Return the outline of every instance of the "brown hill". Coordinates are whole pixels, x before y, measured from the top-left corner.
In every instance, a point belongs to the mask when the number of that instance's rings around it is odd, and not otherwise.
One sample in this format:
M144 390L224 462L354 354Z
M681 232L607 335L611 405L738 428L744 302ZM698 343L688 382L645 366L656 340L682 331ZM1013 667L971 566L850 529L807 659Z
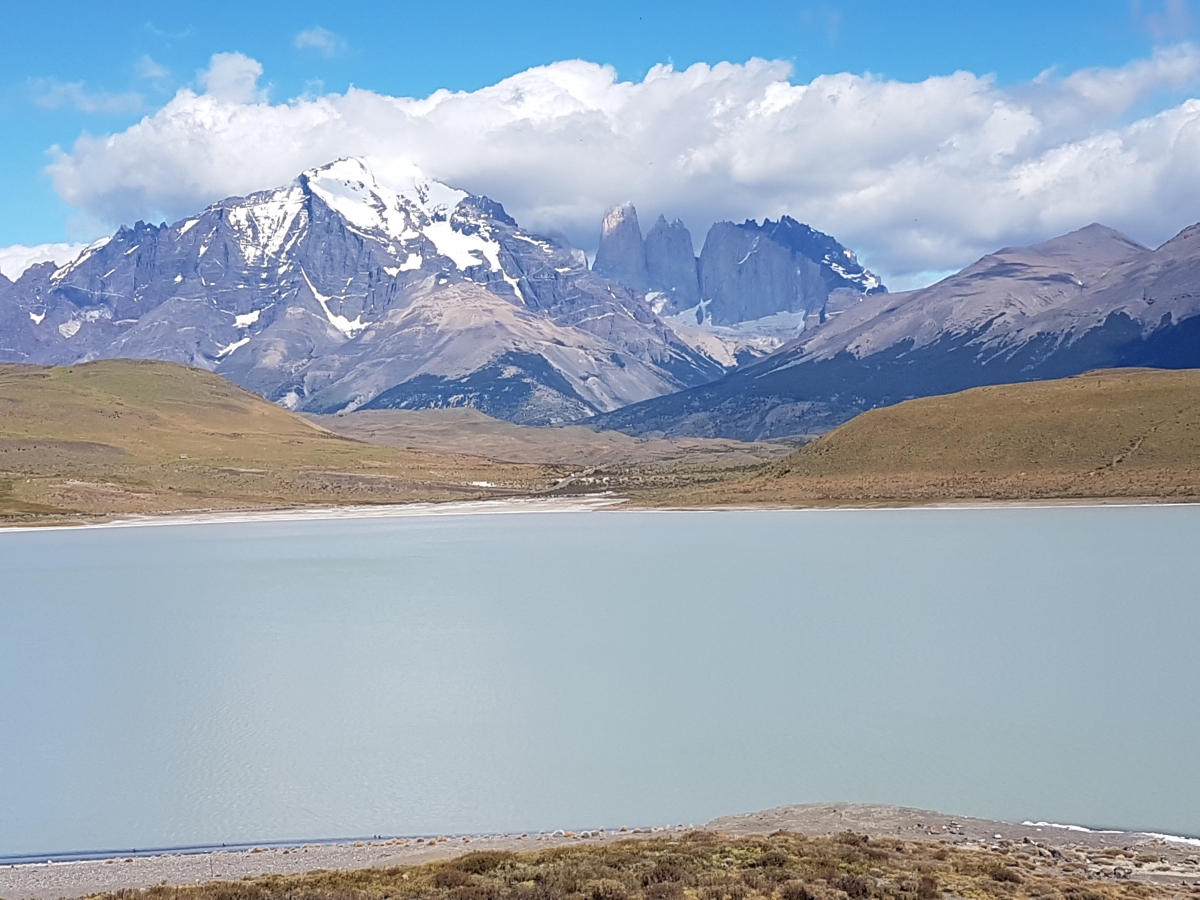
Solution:
M1067 379L978 388L953 394L918 399L866 412L802 448L765 472L656 501L692 505L754 503L797 505L928 502L980 499L1020 500L1149 498L1191 500L1200 495L1200 370L1121 369L1095 372Z
M0 518L6 520L134 512L161 512L193 509L278 507L312 504L372 503L480 497L522 493L551 484L558 473L540 467L500 464L472 457L370 445L328 431L212 373L172 363L138 360L109 360L66 367L0 366Z
M786 444L702 438L642 439L611 431L599 431L583 426L525 426L494 418L472 408L415 410L377 410L329 415L308 415L309 420L339 434L372 443L438 452L475 455L506 462L559 465L577 468L621 466L671 467L678 465L717 467L734 467L779 460L791 450Z

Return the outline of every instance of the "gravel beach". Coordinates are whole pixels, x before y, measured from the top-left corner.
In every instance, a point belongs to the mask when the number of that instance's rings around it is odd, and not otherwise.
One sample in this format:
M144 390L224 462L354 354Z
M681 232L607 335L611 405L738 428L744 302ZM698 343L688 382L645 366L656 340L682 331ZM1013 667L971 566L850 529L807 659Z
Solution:
M412 838L191 853L67 862L24 863L0 867L0 898L7 900L55 900L123 889L234 880L265 874L295 874L321 869L336 870L413 865L480 850L534 850L583 842L598 843L684 834L696 827L732 835L765 834L781 829L814 836L853 831L878 839L930 840L999 852L1017 851L1044 858L1045 865L1094 880L1126 879L1178 886L1182 896L1200 896L1200 840L1141 833L1085 831L1043 824L1014 824L898 807L839 803L791 806L720 818L705 825L590 831Z

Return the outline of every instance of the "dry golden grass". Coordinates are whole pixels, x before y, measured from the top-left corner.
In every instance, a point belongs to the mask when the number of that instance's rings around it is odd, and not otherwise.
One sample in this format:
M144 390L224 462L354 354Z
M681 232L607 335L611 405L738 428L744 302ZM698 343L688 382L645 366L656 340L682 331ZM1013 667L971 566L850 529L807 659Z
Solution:
M1109 370L1061 380L979 388L955 394L919 399L864 413L789 456L783 462L707 484L647 493L642 502L687 505L777 504L803 506L932 502L979 499L1000 500L1100 499L1145 498L1194 501L1200 493L1200 370Z
M671 469L679 465L720 469L780 460L793 449L785 444L700 438L642 439L611 431L596 431L581 425L546 427L525 426L499 420L471 408L426 410L373 410L326 416L307 416L309 420L334 432L369 442L405 448L474 455L507 462L569 466L578 471L590 467Z
M0 365L0 521L48 521L115 514L522 496L549 489L585 461L590 466L559 485L560 494L612 490L646 506L774 505L779 506L885 505L983 500L1193 500L1200 496L1200 371L1115 370L1055 381L998 386L912 401L866 413L779 461L760 463L781 451L768 445L729 446L732 441L665 444L567 429L527 429L457 410L434 416L384 413L339 421L338 428L379 443L366 443L332 432L207 372L162 362L114 360L57 369ZM537 465L491 460L457 451L546 462Z
M496 463L473 457L369 445L330 432L211 373L170 363L134 360L109 360L67 367L0 366L0 521L48 521L123 513L150 513L205 509L244 509L322 504L390 503L424 500L464 499L527 493L551 485L560 473L550 468ZM470 482L487 482L497 487L481 488Z
M767 837L730 838L709 832L694 832L677 839L630 840L603 845L584 845L517 854L497 851L470 853L452 860L406 867L265 877L184 887L159 887L99 896L129 900L484 900L863 900L867 898L925 900L947 896L962 898L1044 898L1048 900L1103 900L1178 897L1192 892L1075 870L1075 866L1021 845L1000 851L963 849L938 843L872 839L848 833L835 837L812 838L781 832Z

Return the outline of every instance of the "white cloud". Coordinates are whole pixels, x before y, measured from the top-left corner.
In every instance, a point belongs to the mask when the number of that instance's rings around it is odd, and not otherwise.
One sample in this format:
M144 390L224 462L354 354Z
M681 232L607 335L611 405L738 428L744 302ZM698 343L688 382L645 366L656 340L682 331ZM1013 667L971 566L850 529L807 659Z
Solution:
M138 61L135 66L136 72L140 77L153 82L162 82L166 81L171 77L171 73L169 69L156 61L148 55L143 55Z
M314 49L329 57L345 49L346 45L344 40L332 32L320 26L316 26L298 32L294 39L294 46L298 49Z
M87 113L120 113L140 110L143 105L142 95L133 92L117 93L89 89L84 81L64 82L51 78L31 79L30 86L32 100L35 104L46 109L72 108Z
M287 182L303 169L346 155L366 155L384 176L411 161L439 180L500 200L523 225L564 231L585 249L593 249L605 207L631 197L647 222L661 213L685 218L698 245L711 221L790 214L838 237L884 274L911 278L916 272L954 269L1001 245L1035 240L1100 220L1145 241L1159 242L1200 217L1200 101L1194 100L1130 122L1125 117L1160 91L1188 89L1200 76L1200 50L1180 44L1118 69L1091 69L1060 77L1050 73L1012 89L966 71L913 83L841 73L793 85L786 62L654 67L642 82L620 82L612 68L571 60L532 69L475 92L439 91L424 99L398 98L358 89L268 105L256 87L262 66L241 54L218 54L204 79L207 94L182 89L164 108L118 135L80 138L69 152L58 151L50 169L61 197L85 212L114 223L153 216L182 217L217 199Z
M215 53L211 58L209 68L198 73L198 80L205 90L207 96L218 102L235 105L253 104L265 102L266 94L258 88L258 79L264 74L261 63L241 53Z
M61 265L73 260L86 248L86 244L53 243L34 246L15 245L0 249L0 273L15 282L27 269L36 264L49 261Z

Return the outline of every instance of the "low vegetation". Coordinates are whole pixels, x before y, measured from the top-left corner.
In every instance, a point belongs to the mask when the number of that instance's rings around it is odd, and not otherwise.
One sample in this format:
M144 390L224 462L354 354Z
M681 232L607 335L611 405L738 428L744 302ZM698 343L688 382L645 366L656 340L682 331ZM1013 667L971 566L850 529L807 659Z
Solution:
M156 513L203 509L249 509L311 505L392 503L524 495L553 485L565 472L549 467L498 463L475 457L372 445L335 434L209 372L170 363L136 360L109 360L67 367L0 366L0 522L52 522L123 513Z
M404 448L473 455L500 461L566 466L575 471L599 467L616 471L645 468L655 471L669 471L681 465L720 471L783 459L793 447L786 444L702 438L652 439L635 438L615 431L597 431L582 425L556 426L527 426L499 420L471 408L417 410L376 410L306 417L325 428L359 440Z
M579 427L536 429L496 421L471 410L366 413L305 419L203 370L154 361L114 360L57 368L0 365L0 522L53 522L117 514L450 500L611 492L644 506L801 506L882 505L983 500L1200 499L1200 370L1112 370L1067 379L980 388L951 395L918 399L863 414L798 450L781 444L740 444L730 441L643 441Z
M116 900L256 900L470 900L832 900L968 898L1044 898L1048 900L1096 900L1180 896L1164 887L1127 880L1104 881L1074 873L1050 854L1024 847L974 851L938 843L874 839L849 833L834 837L810 838L782 831L767 837L733 838L710 832L694 832L677 839L627 840L608 844L571 846L520 854L492 851L471 853L446 861L406 867L263 877L182 887L157 887L102 896Z
M776 463L722 479L644 493L642 502L675 505L770 504L796 506L895 504L983 499L1014 500L1149 498L1192 501L1200 497L1200 370L1108 370L1060 380L984 387L949 395L917 399L864 413Z

